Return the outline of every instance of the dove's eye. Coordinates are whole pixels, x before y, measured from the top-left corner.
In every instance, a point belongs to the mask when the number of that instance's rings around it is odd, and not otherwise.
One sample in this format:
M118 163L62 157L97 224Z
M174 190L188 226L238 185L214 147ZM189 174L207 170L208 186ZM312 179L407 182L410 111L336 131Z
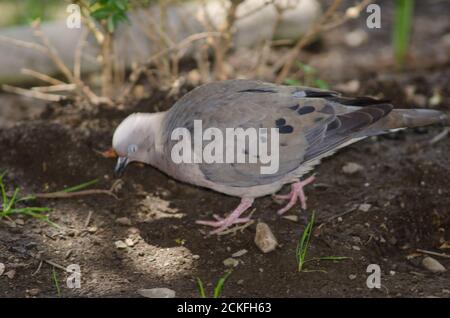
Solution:
M138 148L138 146L134 144L132 144L128 146L128 153L131 154L137 152Z

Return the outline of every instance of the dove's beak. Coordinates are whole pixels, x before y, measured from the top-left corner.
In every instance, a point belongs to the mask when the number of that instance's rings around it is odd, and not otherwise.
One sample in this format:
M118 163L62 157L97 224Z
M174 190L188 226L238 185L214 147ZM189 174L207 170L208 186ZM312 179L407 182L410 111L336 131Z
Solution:
M121 177L123 174L127 165L128 165L129 161L128 157L118 157L117 163L114 170L114 173L116 177Z

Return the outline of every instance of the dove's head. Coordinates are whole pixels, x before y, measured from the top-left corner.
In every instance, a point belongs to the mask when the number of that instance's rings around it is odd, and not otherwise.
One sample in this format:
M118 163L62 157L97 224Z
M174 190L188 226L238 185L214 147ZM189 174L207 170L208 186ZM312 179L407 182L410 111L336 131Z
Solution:
M114 149L118 156L118 160L115 169L115 173L118 177L122 175L127 165L132 162L140 162L149 163L150 152L152 151L154 143L154 130L152 124L153 114L135 113L123 120L114 132L112 144Z

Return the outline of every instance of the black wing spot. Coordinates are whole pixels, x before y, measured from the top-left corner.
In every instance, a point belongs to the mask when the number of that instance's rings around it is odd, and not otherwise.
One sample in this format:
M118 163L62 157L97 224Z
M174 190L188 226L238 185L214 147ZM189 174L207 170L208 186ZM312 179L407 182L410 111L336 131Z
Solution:
M338 93L330 91L319 91L305 90L306 95L307 97L318 98L328 97L337 96L338 94Z
M387 100L371 98L372 97L358 97L354 98L338 97L329 97L328 100L339 103L343 105L352 106L360 106L360 107L376 105L389 103L389 101Z
M284 118L280 118L276 120L275 123L277 127L285 125L286 121Z
M284 118L280 118L275 121L276 126L279 130L279 133L284 134L292 133L294 129L293 128L292 126L288 125L286 125L286 121Z
M270 89L248 89L239 91L237 92L241 93L247 93L245 92L252 93L277 93L277 91Z
M299 104L293 106L287 107L292 110L297 111L298 107L299 109Z
M308 114L315 111L315 107L311 106L304 106L297 110L297 112L299 115L303 115Z
M279 133L282 134L287 134L292 133L294 129L293 127L289 125L286 125L279 128Z

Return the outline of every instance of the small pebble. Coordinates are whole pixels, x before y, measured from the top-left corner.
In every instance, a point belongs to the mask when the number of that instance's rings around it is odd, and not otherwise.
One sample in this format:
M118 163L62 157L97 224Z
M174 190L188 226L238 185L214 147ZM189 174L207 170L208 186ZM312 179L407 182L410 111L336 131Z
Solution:
M129 218L125 217L120 217L115 220L116 223L124 226L131 226L131 220Z
M243 250L240 250L232 254L232 258L233 257L235 258L240 257L244 255L248 252L246 249L241 249Z
M114 243L116 248L120 249L124 249L127 248L127 244L120 240L119 240Z
M349 277L350 280L352 280L356 279L357 275L353 274L350 274Z
M135 243L131 238L128 238L125 240L125 244L130 247L132 247L136 244Z
M243 285L244 281L245 280L241 279L237 281L238 286L239 285Z
M349 162L342 167L342 172L346 174L354 174L356 173L364 170L364 167L359 164L353 162Z
M360 251L361 250L359 246L354 245L353 247L352 245L352 249L356 251Z
M192 255L192 259L196 260L200 259L200 256L198 255Z
M296 215L285 215L287 216L283 216L283 218L293 222L298 222L298 216Z
M0 277L5 271L5 265L2 263L0 263Z
M27 293L31 296L36 296L40 293L40 289L38 288L34 288L27 290Z
M140 289L136 292L144 297L149 298L175 298L176 293L172 290L167 288L154 288L152 289Z
M434 273L438 273L445 272L446 270L446 268L440 263L435 259L431 257L425 257L422 261L422 265L428 270Z
M235 259L230 257L230 258L225 259L223 262L223 264L227 267L237 267L239 265L239 261Z
M277 240L267 224L262 222L261 222L257 224L256 229L255 240L254 238L255 243L258 247L263 253L268 253L274 250L278 244Z
M87 229L89 233L93 233L92 234L96 232L98 229L96 226L92 226Z
M373 205L366 203L362 203L364 204L360 204L358 209L361 211L366 212L368 212L372 206Z

